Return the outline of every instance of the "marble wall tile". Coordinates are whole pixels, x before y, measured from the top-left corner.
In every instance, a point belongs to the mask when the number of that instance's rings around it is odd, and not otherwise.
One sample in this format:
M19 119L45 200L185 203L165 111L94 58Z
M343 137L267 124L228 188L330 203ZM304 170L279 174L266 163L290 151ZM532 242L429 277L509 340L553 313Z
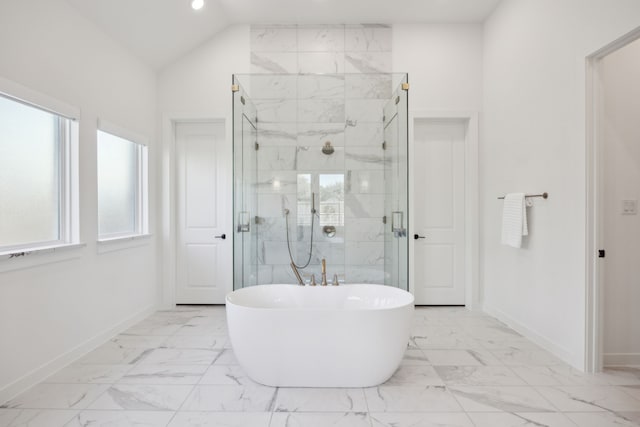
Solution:
M319 144L315 146L298 147L297 164L298 171L332 172L340 173L344 171L345 165L345 150L341 147L334 147L334 153L330 155L326 155L322 153L322 145Z
M298 55L298 72L305 74L339 74L345 72L345 54L342 52L300 52Z
M278 284L292 284L297 283L297 279L294 274L288 262L285 264L277 265L273 265L273 277L271 283Z
M347 218L345 221L345 240L351 242L359 241L382 242L384 239L384 234L385 224L383 224L381 218Z
M250 65L251 73L278 73L282 74L287 73L298 73L298 54L293 52L255 52L251 52L250 60L251 64Z
M385 279L384 265L368 265L364 266L354 265L345 265L345 279L346 283L382 284L384 283Z
M252 100L267 99L296 99L298 96L298 92L297 75L283 75L279 74L271 75L254 75L256 74L250 76L250 92Z
M297 118L299 123L344 123L345 119L345 105L343 100L335 99L320 99L312 100L302 99L298 101L298 114Z
M285 99L279 99L275 100L256 100L255 102L258 113L258 116L260 123L281 123L285 122L294 123L297 121L297 112L298 104L297 100Z
M258 166L258 170L268 170L266 171L276 170L280 171L295 170L297 161L297 150L295 146L265 146L260 148L257 164Z
M345 45L345 29L343 25L310 25L308 26L299 26L297 35L298 37L298 50L301 52L340 52L344 51Z
M387 74L346 74L345 77L344 93L346 98L351 99L383 99L387 101L391 98L392 92L392 84L391 77Z
M385 194L385 186L384 171L378 170L347 170L345 188L345 192L349 194Z
M350 51L387 52L391 52L392 48L392 29L390 26L377 24L369 25L347 25L345 29L345 50Z
M297 77L298 87L298 97L301 99L326 99L335 98L344 99L345 95L345 76L340 74L336 75L332 75L300 75Z
M345 245L345 263L348 265L384 265L384 246L379 242L347 242Z
M377 148L373 147L355 147L347 146L345 154L345 168L348 170L359 171L357 170L380 171L384 170L386 160L385 157L385 153L381 145Z
M258 206L259 208L258 215L262 217L278 218L278 217L282 218L284 223L284 209L289 209L294 218L295 217L296 203L296 193L289 193L287 194L281 193L279 194L262 194L258 195Z
M345 197L345 218L378 218L382 219L385 213L384 211L385 195L355 194L347 194Z
M348 98L345 102L346 120L359 123L364 122L382 123L384 104L388 101L377 99L352 99Z
M391 52L346 52L344 60L345 62L345 73L388 73L392 71L391 62Z
M297 173L293 171L271 171L265 170L263 171L258 171L258 182L256 185L258 194L269 194L292 193L297 193Z
M275 218L263 218L260 225L259 224L257 230L258 234L258 239L261 240L273 242L286 242L286 223L284 218L282 216Z
M258 141L261 147L268 146L282 146L297 145L298 137L298 126L294 123L264 123L260 122L257 129L258 129L257 133Z
M348 147L364 146L382 147L381 146L384 140L382 123L361 122L356 124L353 126L346 126L345 131L345 142Z
M250 32L250 48L252 52L295 52L298 50L297 41L297 27L294 25L251 25Z
M330 141L334 147L344 147L345 139L345 128L344 123L299 123L298 128L297 141L299 146L318 146L322 147L326 141Z
M259 258L262 263L272 265L278 264L283 265L288 265L290 261L289 255L286 243L284 245L282 241L275 242L269 241L263 241L260 250Z

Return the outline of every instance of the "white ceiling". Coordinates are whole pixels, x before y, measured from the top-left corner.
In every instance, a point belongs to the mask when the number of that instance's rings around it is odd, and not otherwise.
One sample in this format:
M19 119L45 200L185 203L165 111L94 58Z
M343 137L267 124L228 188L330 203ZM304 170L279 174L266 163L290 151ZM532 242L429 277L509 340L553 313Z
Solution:
M152 67L161 68L199 45L230 24L284 23L317 24L344 23L467 23L484 21L501 0L205 0L205 7L199 11L191 10L190 0L66 0L85 16L94 22L110 36L119 42Z

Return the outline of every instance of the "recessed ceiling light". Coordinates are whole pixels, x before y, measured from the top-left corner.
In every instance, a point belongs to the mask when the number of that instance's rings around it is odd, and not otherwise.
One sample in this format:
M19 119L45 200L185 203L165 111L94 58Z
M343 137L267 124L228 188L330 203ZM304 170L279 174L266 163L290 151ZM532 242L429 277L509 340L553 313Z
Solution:
M192 0L191 5L191 7L195 10L199 10L203 8L204 4L204 0Z

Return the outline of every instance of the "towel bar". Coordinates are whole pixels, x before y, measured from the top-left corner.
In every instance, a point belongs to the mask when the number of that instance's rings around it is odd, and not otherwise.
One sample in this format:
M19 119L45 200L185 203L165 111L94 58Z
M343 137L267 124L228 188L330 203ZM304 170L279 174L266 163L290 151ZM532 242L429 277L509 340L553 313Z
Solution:
M542 197L540 198L546 199L548 198L548 194L549 193L545 192L541 194L527 195L525 195L525 198ZM506 197L504 196L500 197L497 198L499 199L503 199Z

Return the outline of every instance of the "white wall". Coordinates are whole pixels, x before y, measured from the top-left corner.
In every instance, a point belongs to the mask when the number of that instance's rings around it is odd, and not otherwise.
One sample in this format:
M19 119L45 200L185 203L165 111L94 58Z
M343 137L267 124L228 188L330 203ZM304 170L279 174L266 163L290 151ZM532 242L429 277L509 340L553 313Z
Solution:
M456 111L460 112L479 111L482 105L482 53L483 49L481 24L438 25L414 24L393 25L393 72L408 72L410 85L409 98L409 111Z
M154 306L157 300L155 239L146 240L141 247L101 254L97 254L96 139L96 121L99 117L146 137L150 140L151 226L155 224L154 194L155 118L155 76L153 72L111 41L65 2L60 0L7 0L0 3L0 76L81 109L80 128L80 209L81 241L87 244L85 248L76 250L76 259L18 270L0 273L0 403L25 387L96 345L123 322ZM50 255L29 255L46 260Z
M485 309L503 319L577 367L584 368L585 335L585 57L629 31L640 24L640 2L633 0L617 0L614 5L610 0L511 0L502 2L485 24L484 39L484 95L480 162L481 168L482 274ZM547 201L537 200L529 212L530 235L520 250L499 245L502 205L495 197L514 191L549 192L550 197Z
M605 57L602 66L602 82L604 89L603 157L605 173L604 202L604 247L607 253L604 261L605 279L603 284L604 302L604 365L619 364L640 364L640 311L636 308L640 297L640 288L637 281L640 276L640 264L637 259L640 252L640 215L623 215L623 200L640 200L640 128L637 123L640 112L640 39L631 44Z

